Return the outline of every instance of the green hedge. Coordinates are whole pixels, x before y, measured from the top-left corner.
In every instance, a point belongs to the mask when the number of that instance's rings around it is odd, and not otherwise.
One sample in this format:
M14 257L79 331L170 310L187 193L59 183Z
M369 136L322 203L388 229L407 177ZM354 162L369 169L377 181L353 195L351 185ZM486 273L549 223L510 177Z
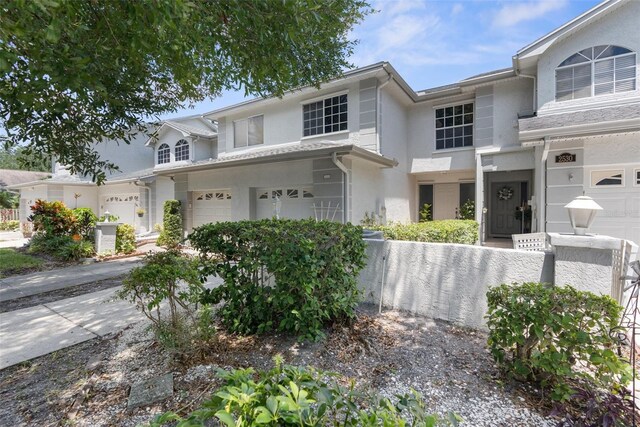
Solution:
M261 220L208 224L195 229L189 237L191 243L208 261L203 268L203 275L215 274L224 280L224 284L207 292L202 302L212 304L224 303L218 313L226 327L232 332L246 334L276 330L294 333L302 339L315 339L322 335L321 329L328 323L353 317L359 300L357 277L365 262L365 244L362 238L362 227L326 221L302 220Z
M442 243L456 243L474 245L478 239L478 222L471 220L438 220L417 223L405 224L393 224L385 226L374 226L370 228L374 230L382 231L385 239L394 240L412 241Z
M164 204L163 227L162 231L157 240L157 245L173 248L178 246L182 242L183 230L182 225L181 202L177 200L167 200Z
M19 230L20 226L20 222L17 220L12 220L8 221L0 222L0 231L10 231Z

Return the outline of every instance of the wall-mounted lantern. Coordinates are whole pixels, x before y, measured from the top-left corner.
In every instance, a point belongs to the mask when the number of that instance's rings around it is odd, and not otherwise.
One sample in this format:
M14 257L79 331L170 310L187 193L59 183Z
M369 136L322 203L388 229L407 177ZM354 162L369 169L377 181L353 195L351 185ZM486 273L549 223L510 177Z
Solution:
M587 230L589 229L595 218L598 211L604 209L591 198L587 196L579 196L564 207L568 210L571 225L576 235L585 235Z

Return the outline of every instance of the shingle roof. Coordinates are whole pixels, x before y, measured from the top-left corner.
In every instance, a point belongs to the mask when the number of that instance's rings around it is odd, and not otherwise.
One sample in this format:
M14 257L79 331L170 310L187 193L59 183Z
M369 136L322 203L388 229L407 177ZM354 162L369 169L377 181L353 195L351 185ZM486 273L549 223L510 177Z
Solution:
M640 118L640 103L627 105L597 109L593 109L575 112L547 115L528 118L519 119L519 129L521 132L556 128L571 126L615 121Z
M37 172L18 170L4 169L0 169L0 188L23 183L37 181L45 178L51 175L51 174L43 172Z
M198 161L188 165L183 165L172 167L156 167L155 171L160 173L169 170L173 171L184 169L201 168L221 166L232 166L236 163L242 163L246 161L259 160L271 161L287 160L291 157L304 157L306 153L313 157L314 154L321 155L325 151L330 152L342 149L346 151L354 151L383 163L395 164L393 160L350 143L339 143L327 141L322 141L318 142L304 142L281 145L271 148L265 147L261 147L257 149L252 149L236 154L229 154L221 153L218 158Z
M163 123L178 130L192 135L204 137L213 137L217 135L213 130L193 126L178 122L172 121L164 121Z

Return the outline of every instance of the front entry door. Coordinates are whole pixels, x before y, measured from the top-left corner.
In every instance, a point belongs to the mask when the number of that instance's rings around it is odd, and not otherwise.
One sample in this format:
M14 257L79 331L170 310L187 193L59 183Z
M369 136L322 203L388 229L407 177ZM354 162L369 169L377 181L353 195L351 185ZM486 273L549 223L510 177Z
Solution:
M492 236L508 236L521 233L521 228L520 221L516 220L515 215L516 208L521 204L521 182L499 182L497 183L492 183L491 190L490 223L490 232Z

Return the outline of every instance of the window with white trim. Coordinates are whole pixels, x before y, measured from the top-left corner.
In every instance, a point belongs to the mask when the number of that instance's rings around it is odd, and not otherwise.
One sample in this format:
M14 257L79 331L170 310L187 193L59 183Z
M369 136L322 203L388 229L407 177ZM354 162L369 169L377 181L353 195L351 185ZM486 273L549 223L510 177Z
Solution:
M176 161L180 161L189 160L189 144L186 140L182 139L176 143L175 148L175 159Z
M169 163L170 161L170 148L168 144L164 143L158 147L157 158L157 163L160 164Z
M635 169L634 172L634 185L636 186L640 186L640 169Z
M342 94L307 104L303 105L303 136L312 136L348 130L347 94Z
M250 146L259 145L264 143L264 115L259 115L243 119L234 121L234 146L235 148Z
M458 105L444 107L435 109L436 145L436 150L443 149L467 147L473 146L473 123L474 103L467 103Z
M616 170L597 170L591 171L591 187L610 187L615 186L619 187L624 186L624 169L618 169Z
M612 45L601 45L582 50L565 59L556 69L556 101L563 101L636 90L637 85L636 78L636 53L626 48Z

